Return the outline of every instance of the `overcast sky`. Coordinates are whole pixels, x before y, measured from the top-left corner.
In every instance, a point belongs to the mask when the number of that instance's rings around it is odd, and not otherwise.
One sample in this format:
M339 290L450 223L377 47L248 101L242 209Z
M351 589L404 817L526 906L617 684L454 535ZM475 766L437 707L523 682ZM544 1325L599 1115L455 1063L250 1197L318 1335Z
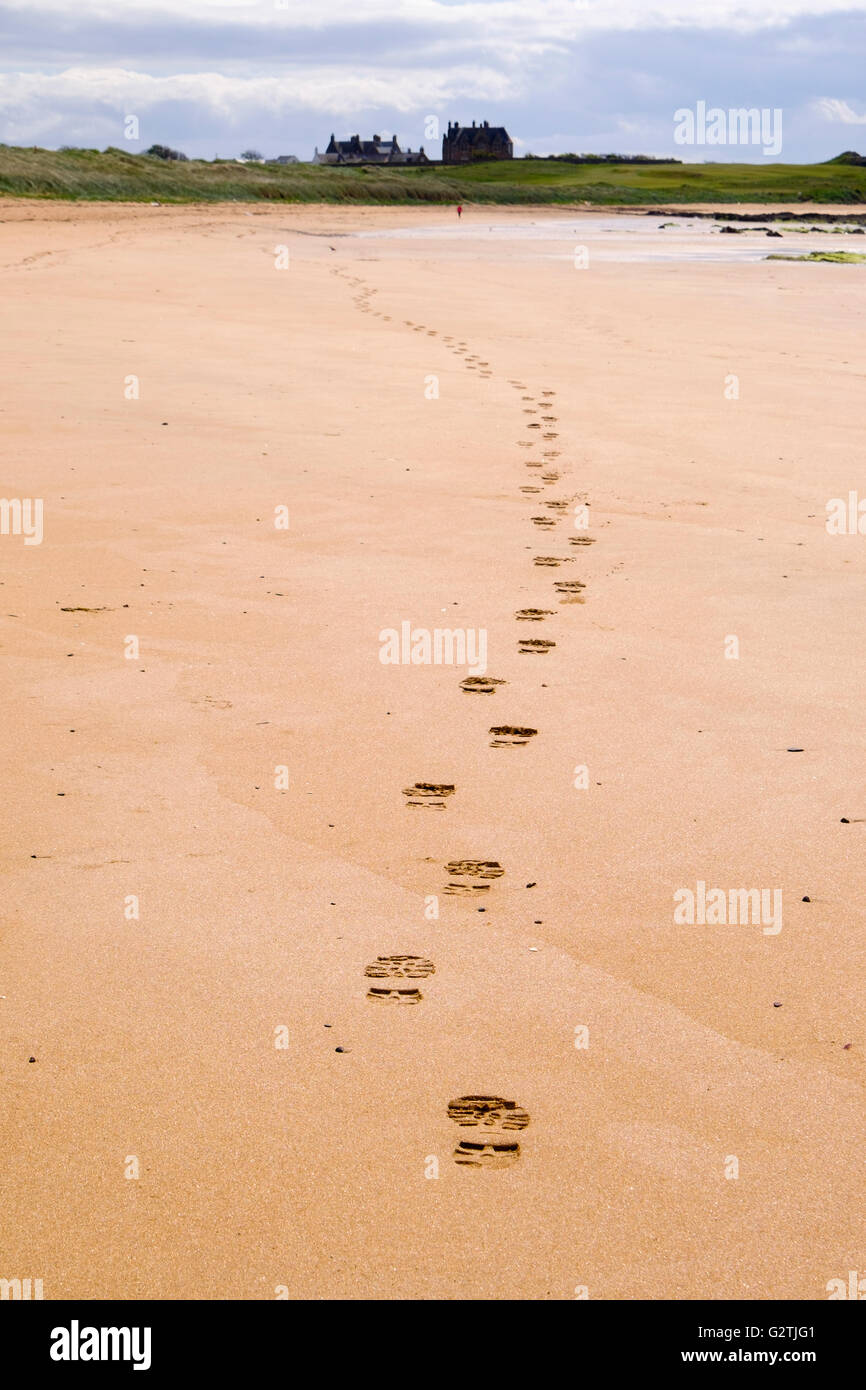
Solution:
M285 153L307 158L331 136L397 134L401 144L439 155L440 141L424 136L427 118L506 124L517 154L574 151L669 154L680 157L761 160L761 150L750 146L683 149L674 143L674 111L695 106L779 108L783 111L783 161L823 160L849 148L866 151L866 0L483 0L171 0L0 0L0 141L11 144L119 146L135 151L159 141L199 157L231 156L252 145L270 157ZM125 139L124 118L133 114L140 122L140 140Z

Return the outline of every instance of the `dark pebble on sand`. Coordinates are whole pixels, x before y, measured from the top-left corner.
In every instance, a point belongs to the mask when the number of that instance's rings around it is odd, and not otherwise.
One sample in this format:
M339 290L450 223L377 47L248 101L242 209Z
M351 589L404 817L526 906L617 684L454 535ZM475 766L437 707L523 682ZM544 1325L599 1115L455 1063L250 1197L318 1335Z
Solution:
M779 1001L774 1001L773 1006L774 1008L778 1008L782 1006L781 1002Z
M531 882L526 884L526 888L531 888L535 886L536 886L536 882Z
M850 822L848 818L847 818L842 817L840 823L846 824L849 824Z
M343 1053L348 1052L346 1051L348 1050L338 1046L338 1047L334 1048L337 1053Z
M808 896L804 896L801 900L801 901L806 902L811 902L811 898Z
M34 1063L36 1062L36 1058L32 1056L28 1059L29 1063Z

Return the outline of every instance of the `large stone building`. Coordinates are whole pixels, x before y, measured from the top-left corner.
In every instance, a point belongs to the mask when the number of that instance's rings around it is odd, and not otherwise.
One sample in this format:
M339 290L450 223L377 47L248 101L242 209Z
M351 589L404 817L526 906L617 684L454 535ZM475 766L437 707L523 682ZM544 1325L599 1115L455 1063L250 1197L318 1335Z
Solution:
M442 161L447 164L464 163L479 159L513 159L513 145L505 127L491 127L486 120L478 126L473 120L471 127L465 127L450 121L442 142Z
M326 150L320 153L316 147L313 163L322 164L356 164L397 165L430 163L422 147L414 153L410 148L402 152L395 135L389 140L374 134L372 140L361 140L357 133L347 140L337 141L332 133Z

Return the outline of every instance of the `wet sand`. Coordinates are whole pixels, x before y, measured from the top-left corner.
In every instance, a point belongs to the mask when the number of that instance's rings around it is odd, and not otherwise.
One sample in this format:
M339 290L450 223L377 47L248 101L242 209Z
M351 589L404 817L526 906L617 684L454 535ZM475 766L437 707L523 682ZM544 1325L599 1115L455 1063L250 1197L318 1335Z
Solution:
M606 261L600 232L585 271L519 233L536 210L468 209L456 239L450 210L79 206L0 202L6 498L44 499L43 543L2 535L6 786L0 1020L3 1066L1 1276L43 1278L45 1298L435 1298L458 1299L826 1298L827 1281L866 1267L860 1200L864 1065L862 602L864 537L827 535L825 502L860 486L864 270L853 265ZM464 692L466 665L382 665L380 633L403 625L486 632L492 694ZM698 884L783 890L783 927L675 924L674 892ZM448 1103L467 1095L507 1099L529 1118L518 1130L476 1107L477 1125L457 1123ZM491 1170L453 1161L457 1143L520 1142ZM380 956L432 961L424 977L364 974ZM366 998L383 980L421 991L421 1002ZM455 788L436 805L404 796L416 782ZM474 878L445 866L472 860L499 864L502 876ZM535 729L515 746L491 728ZM442 226L443 237L374 234ZM767 251L807 249L792 234Z

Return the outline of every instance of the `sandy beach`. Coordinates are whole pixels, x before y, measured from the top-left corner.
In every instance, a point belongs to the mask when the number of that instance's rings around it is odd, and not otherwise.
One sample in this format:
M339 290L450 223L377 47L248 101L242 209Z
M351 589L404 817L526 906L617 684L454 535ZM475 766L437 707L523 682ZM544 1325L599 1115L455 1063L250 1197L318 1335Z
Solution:
M766 262L766 253L862 247L839 233L723 236L713 224L659 231L663 217L496 208L389 208L87 205L1 200L3 497L43 500L42 543L2 534L5 815L0 1007L3 1071L0 1243L8 1270L43 1280L45 1299L824 1299L829 1281L866 1268L862 1205L864 1023L863 536L828 534L826 503L862 486L864 267ZM780 924L676 922L675 893L701 885L782 892ZM382 662L384 632L485 634L487 689L464 689L469 662Z

